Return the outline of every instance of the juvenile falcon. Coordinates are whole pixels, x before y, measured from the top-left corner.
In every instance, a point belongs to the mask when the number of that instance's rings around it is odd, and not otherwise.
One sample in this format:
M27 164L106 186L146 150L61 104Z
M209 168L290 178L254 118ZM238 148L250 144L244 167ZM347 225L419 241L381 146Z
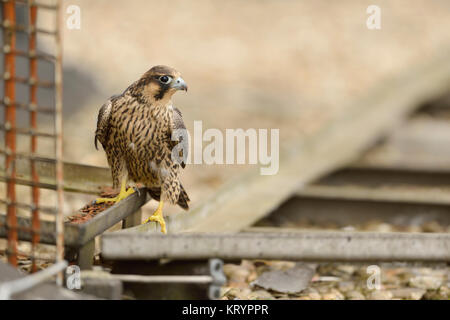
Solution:
M160 201L157 210L144 223L151 221L159 222L162 232L166 234L166 227L162 211L164 202L178 205L184 209L188 209L189 198L179 179L180 166L184 169L188 142L185 136L181 137L176 133L186 129L180 111L173 106L171 98L174 93L179 90L187 91L187 86L180 73L171 67L163 66L155 66L148 71L138 80L131 85L120 95L112 96L101 108L98 115L97 128L95 135L95 145L97 149L97 140L101 143L106 153L108 162L112 173L114 189L121 186L119 194L114 198L97 198L96 203L109 202L119 202L136 191L132 188L126 189L127 181L132 180L136 183L144 184L152 198Z

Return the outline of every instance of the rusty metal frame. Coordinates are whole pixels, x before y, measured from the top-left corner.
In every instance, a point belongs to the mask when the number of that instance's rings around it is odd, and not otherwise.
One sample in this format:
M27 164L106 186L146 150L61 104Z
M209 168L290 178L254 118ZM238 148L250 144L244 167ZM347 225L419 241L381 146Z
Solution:
M62 262L64 257L63 191L62 132L62 52L61 29L62 22L61 7L61 0L56 0L55 5L39 4L32 0L2 0L3 17L0 26L3 31L4 74L5 92L0 104L4 107L5 121L0 127L5 133L5 148L0 153L5 155L4 175L2 180L6 182L7 187L6 200L0 200L7 208L7 213L2 225L8 241L8 246L6 253L10 264L17 266L18 240L22 240L18 233L26 231L30 234L31 253L27 254L32 260L32 273L37 271L37 258L36 249L42 238L40 212L53 214L55 218L54 228L56 249L55 262ZM41 159L37 154L38 150L37 137L47 137L55 140L55 156L52 160L54 164L55 176L54 190L56 190L57 202L55 207L41 206L39 199L40 190L43 186L40 181L39 172L39 163ZM17 200L16 189L16 184L22 184L17 172L17 159L24 159L30 171L31 204L23 203ZM51 31L40 29L37 25L38 12L39 8L54 11L56 29ZM38 32L54 36L55 54L37 53L37 36ZM38 60L51 61L54 65L54 81L44 81L38 78ZM37 95L38 88L50 89L54 91L55 108L38 106ZM45 113L54 115L54 133L39 132L37 120L38 113ZM25 57L29 59L29 73L27 78L17 77L15 56ZM30 153L16 153L16 134L26 135L30 136ZM21 83L29 86L29 103L23 103L16 101L15 83ZM20 128L16 126L16 112L18 108L28 111L30 118L28 128ZM29 228L23 228L18 224L17 207L30 210L31 216ZM16 5L23 5L27 7L28 17L28 25L17 25L16 20ZM28 51L21 51L16 49L16 35L19 31L28 35ZM62 284L62 272L58 276L58 283Z
M14 31L10 29L4 29L3 34L3 38L6 46L10 48L10 52L4 54L4 83L5 99L11 101L15 101L15 84L13 80L15 72L15 57L14 52L16 44L16 36ZM7 191L6 198L9 203L16 203L16 197L15 180L16 174L14 159L14 154L16 150L16 136L14 132L9 130L5 132L5 148L11 153L5 156L5 169L8 174L7 183ZM17 245L18 237L16 227L17 223L16 210L16 206L10 204L7 207L7 217L6 224L9 230L8 235L8 245L7 254L9 263L15 266L17 265ZM2 2L3 10L3 25L15 24L15 1ZM5 110L5 126L15 127L16 119L16 112L14 103L10 103Z
M32 254L35 255L37 245L39 241L39 234L38 234L40 225L39 216L39 189L36 185L32 185L32 199L34 206L32 210ZM37 7L32 3L29 7L29 23L30 29L35 28L37 21ZM37 58L30 56L29 61L29 67L30 69L29 74L31 79L37 80L38 76L37 71ZM36 80L34 83L30 84L30 104L37 105L37 89ZM39 179L34 159L30 159L31 174L33 183L38 183ZM29 51L36 51L37 46L36 44L37 40L36 33L29 33ZM33 130L37 130L37 114L36 110L30 110L30 126ZM31 138L31 153L33 154L37 152L37 138L34 134ZM36 260L32 259L32 272L36 272L37 270Z

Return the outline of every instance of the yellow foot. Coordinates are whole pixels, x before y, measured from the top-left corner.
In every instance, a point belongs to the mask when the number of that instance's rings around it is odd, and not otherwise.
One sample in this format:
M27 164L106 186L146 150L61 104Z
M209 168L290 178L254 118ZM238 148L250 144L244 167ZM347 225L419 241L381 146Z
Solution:
M157 222L160 224L161 228L161 232L165 234L167 233L166 230L166 226L162 211L162 201L160 201L160 203L157 209L153 214L152 216L151 216L142 223L143 224L150 222Z
M130 195L134 193L136 191L132 188L127 188L129 189L125 191L125 188L123 188L117 196L113 198L97 198L95 201L95 203L100 204L98 203L112 202L117 203L126 198Z

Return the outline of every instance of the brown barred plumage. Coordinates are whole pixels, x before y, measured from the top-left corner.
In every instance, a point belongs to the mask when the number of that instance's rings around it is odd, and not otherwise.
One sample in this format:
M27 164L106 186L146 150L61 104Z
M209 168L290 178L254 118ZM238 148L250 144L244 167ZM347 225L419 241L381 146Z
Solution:
M179 179L180 166L184 167L184 162L172 160L172 149L181 141L172 141L172 131L179 129L185 129L181 112L172 105L171 97L178 90L188 90L178 71L166 66L156 66L148 71L121 94L113 96L103 105L99 111L95 141L96 148L98 140L101 143L107 155L108 162L111 168L113 180L113 187L118 188L123 179L130 179L137 183L142 183L147 187L151 196L156 200L168 201L173 204L178 204L184 209L188 209L189 198ZM187 140L181 142L186 144Z

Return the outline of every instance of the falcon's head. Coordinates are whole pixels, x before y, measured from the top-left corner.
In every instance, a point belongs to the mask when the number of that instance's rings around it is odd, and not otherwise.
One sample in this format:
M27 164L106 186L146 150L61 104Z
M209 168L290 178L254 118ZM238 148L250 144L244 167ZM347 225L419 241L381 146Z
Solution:
M153 67L142 76L136 83L136 89L139 89L148 102L168 102L176 91L181 90L187 91L187 85L179 72L173 68L166 66L161 65Z

